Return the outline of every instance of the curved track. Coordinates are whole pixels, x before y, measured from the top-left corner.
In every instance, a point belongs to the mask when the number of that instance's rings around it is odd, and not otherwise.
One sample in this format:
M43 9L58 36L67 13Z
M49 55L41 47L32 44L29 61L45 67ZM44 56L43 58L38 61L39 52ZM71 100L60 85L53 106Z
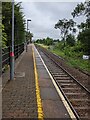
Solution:
M61 91L62 91L62 93L69 104L74 113L78 120L79 119L90 119L89 113L90 109L90 91L76 79L63 68L62 67L58 62L58 60L59 58L56 59L56 56L45 49L38 46L36 46L39 52L48 68L53 77Z

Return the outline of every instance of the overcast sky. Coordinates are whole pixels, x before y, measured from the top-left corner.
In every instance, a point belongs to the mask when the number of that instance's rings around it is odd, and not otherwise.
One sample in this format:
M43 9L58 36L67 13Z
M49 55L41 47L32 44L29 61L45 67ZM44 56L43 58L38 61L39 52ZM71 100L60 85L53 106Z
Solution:
M60 38L60 32L59 30L54 28L55 24L56 23L57 23L59 19L67 18L68 19L72 18L71 13L77 4L79 2L30 2L26 1L28 2L22 2L23 11L25 15L25 19L30 19L33 21L29 22L29 29L34 35L33 39L43 38L50 37L56 39ZM77 23L81 23L79 22L84 21L84 17L83 16L75 19L74 19ZM19 0L15 0L17 1Z

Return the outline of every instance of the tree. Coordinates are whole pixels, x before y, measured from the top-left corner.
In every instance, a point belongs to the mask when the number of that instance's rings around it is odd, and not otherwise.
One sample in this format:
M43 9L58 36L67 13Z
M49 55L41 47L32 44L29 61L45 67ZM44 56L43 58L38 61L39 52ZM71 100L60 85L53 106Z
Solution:
M81 24L79 25L76 26L81 30L85 30L86 28L86 23L81 22Z
M62 36L61 36L64 41L64 43L65 45L66 37L71 30L73 34L74 32L75 34L76 30L75 27L74 27L76 23L71 19L67 20L68 19L61 19L63 20L59 20L55 25L55 29L58 29L56 28L60 29L61 33Z
M73 18L74 17L77 17L81 15L85 15L86 17L86 22L84 23L80 23L82 24L78 25L78 28L81 29L81 32L79 32L78 37L77 37L80 42L82 43L84 48L83 49L86 54L90 54L90 1L82 3L81 3L77 5L72 13Z
M10 22L11 18L12 14L11 16L12 7L10 3L8 2L3 2L2 5L2 19L3 17L2 22L4 26L4 31L7 35L7 41L6 46L9 46L11 37L11 32L12 28L11 30L11 26ZM3 31L2 32L3 34Z
M83 14L85 10L85 7L83 3L81 3L77 5L72 13L71 13L73 17L79 16Z
M48 37L47 37L45 41L45 44L48 45L48 46L53 44L53 39Z
M15 30L14 28L15 33L15 37L14 35L15 40L15 44L22 44L20 43L24 42L25 36L25 23L24 16L21 10L22 8L21 7L21 3L17 3L16 5L16 2L14 6L15 10L15 20L14 18L15 24L14 23L15 28L14 26ZM2 14L3 18L2 22L5 28L5 33L7 34L7 38L6 45L9 46L11 45L11 41L12 37L11 39L12 35L11 37L12 33L12 6L11 2L3 2L2 5Z
M83 48L85 53L88 54L90 54L90 29L87 29L83 30L83 31L79 33L78 38L78 40L82 43L84 48Z
M6 47L7 37L7 35L4 30L4 25L2 25L2 47Z
M15 39L16 43L15 41L16 44L20 44L25 41L25 22L23 12L20 10L22 10L21 3L20 1L19 3L15 4Z
M36 43L47 45L48 45L48 46L53 44L53 42L54 42L52 38L47 37L45 40L45 38L43 39L38 39L37 38Z
M30 33L30 31L28 32L26 32L27 42L29 43L30 42L31 44L32 41L33 33Z
M71 14L72 14L73 18L83 15L85 15L87 19L86 20L85 26L86 28L90 28L90 1L82 3L81 3L77 5Z
M76 45L75 44L75 39L74 35L70 34L68 36L67 34L66 41L67 45L72 46Z

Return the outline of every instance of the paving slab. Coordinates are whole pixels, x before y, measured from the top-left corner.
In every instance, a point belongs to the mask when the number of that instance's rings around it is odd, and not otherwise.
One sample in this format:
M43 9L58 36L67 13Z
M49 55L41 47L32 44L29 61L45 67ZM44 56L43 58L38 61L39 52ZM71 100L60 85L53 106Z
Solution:
M41 87L41 99L44 100L59 100L58 94L57 93L54 89L54 88L49 87L45 87L42 89Z
M43 106L44 108L43 111L44 111L44 113L46 113L45 116L44 116L45 118L60 118L60 120L62 119L62 120L65 120L66 117L68 119L69 117L65 108L63 108L63 105L61 101L58 101L58 100L57 101L53 101L53 100L43 100L42 104L43 104ZM69 119L69 120L71 120ZM62 108L63 108L63 109Z
M32 49L32 45L29 45L28 48L28 52L26 52L21 60L18 64L17 68L15 70L15 79L11 81L8 81L3 89L2 94L2 115L3 119L6 118L17 118L15 119L22 118L20 119L27 118L34 118L34 119L38 117L37 110L36 93L35 89L36 90L35 84L34 67L33 58ZM4 75L3 80L4 82L4 78L6 79Z
M42 87L48 87L46 88L51 87L52 89L53 86L51 80L50 82L50 77L47 81L47 79L43 79L39 80L39 86Z

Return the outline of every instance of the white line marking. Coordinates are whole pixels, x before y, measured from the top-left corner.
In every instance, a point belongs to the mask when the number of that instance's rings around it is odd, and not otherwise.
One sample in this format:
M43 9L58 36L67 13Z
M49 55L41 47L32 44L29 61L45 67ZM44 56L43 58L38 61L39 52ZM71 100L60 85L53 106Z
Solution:
M59 96L61 99L69 114L72 120L75 119L73 120L77 120L69 105L65 99L59 88L53 78L47 67L44 62L41 56L35 46L34 47L36 50L42 62L48 73L52 81L54 86L55 86L57 93L58 91Z

